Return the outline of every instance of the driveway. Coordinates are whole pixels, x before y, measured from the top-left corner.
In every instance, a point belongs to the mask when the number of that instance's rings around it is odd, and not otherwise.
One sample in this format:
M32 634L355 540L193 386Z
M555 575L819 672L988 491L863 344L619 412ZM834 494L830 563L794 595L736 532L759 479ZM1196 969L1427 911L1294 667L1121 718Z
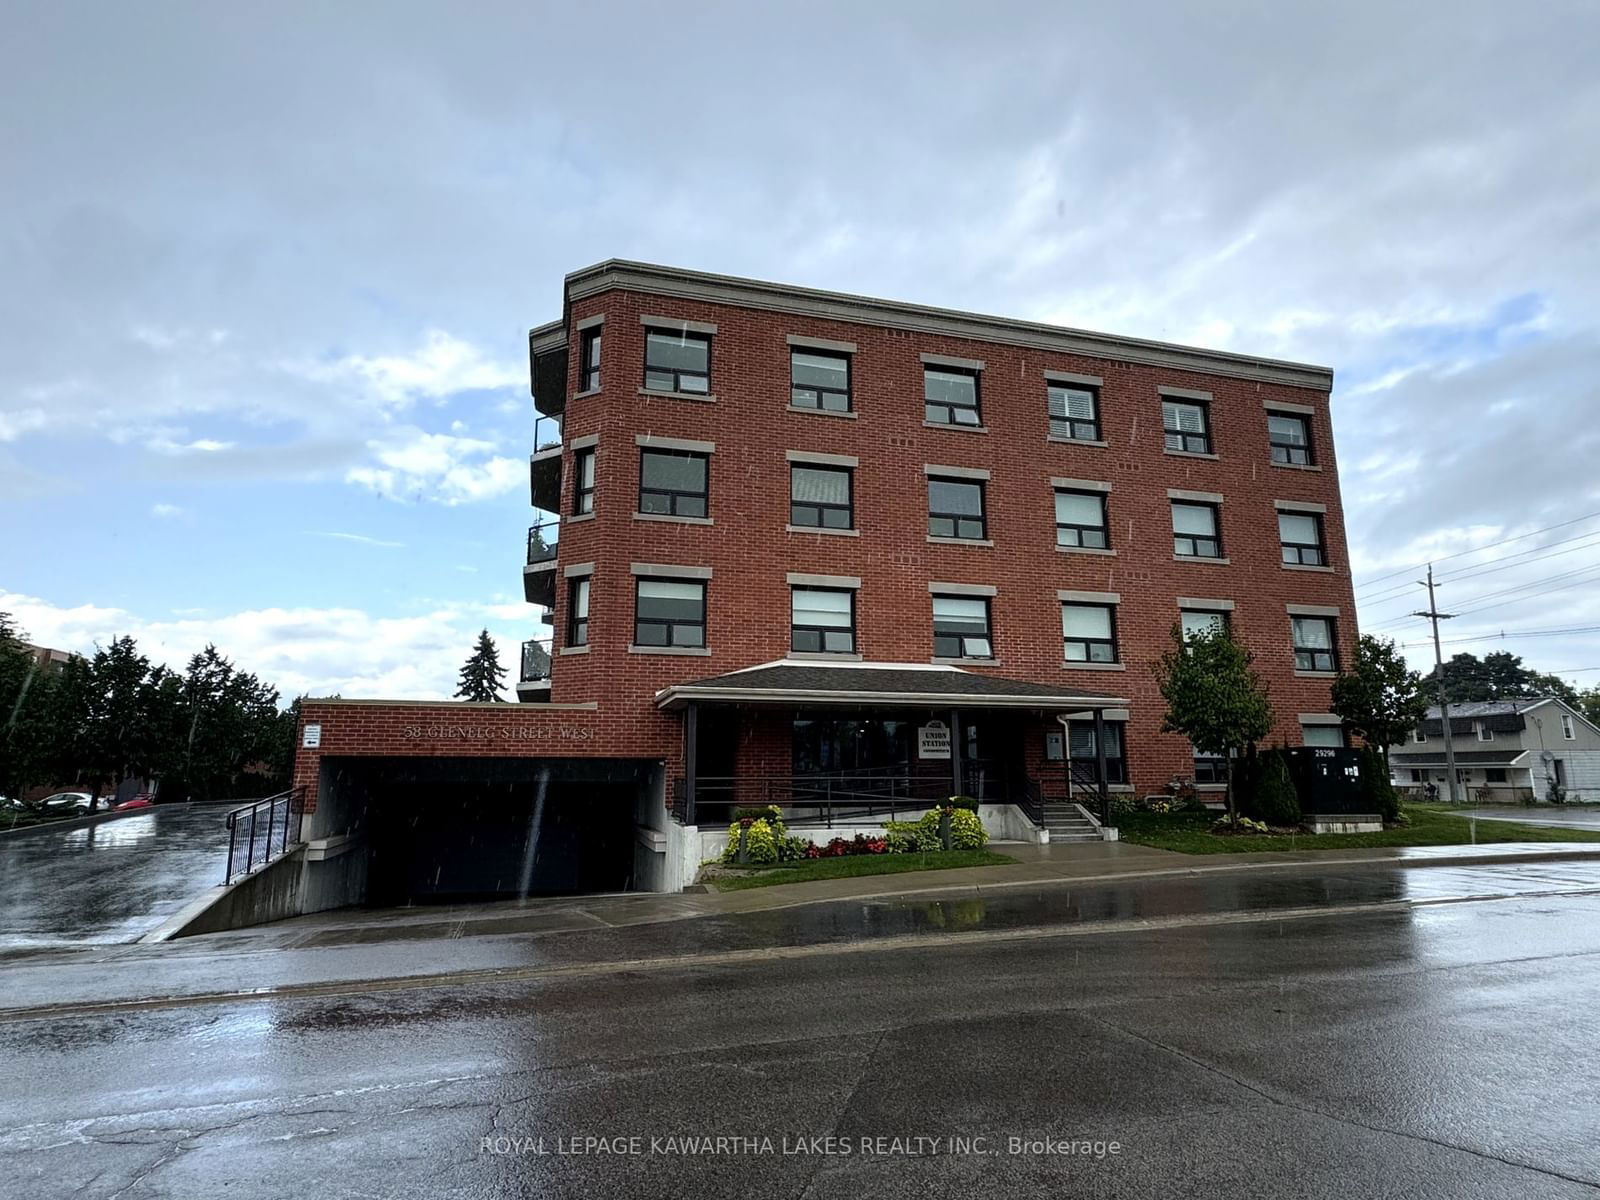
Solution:
M173 805L88 826L25 833L0 838L0 951L93 943L129 943L154 928L201 890L221 883L227 854L226 807Z

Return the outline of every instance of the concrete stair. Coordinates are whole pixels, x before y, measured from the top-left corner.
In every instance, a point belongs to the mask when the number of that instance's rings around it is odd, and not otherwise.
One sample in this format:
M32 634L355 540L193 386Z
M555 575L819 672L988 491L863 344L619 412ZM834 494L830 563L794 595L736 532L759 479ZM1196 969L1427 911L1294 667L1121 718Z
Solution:
M1044 825L1049 833L1051 843L1097 842L1101 840L1100 829L1080 813L1076 805L1058 801L1046 801L1043 806Z

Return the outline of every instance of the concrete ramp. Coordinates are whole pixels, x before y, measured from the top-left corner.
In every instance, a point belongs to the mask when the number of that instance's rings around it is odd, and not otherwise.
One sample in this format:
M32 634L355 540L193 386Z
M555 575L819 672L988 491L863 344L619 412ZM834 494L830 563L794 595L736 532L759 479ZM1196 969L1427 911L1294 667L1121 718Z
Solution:
M201 893L222 883L227 853L226 804L156 806L135 814L22 830L0 837L0 953L76 945L130 943L154 929Z

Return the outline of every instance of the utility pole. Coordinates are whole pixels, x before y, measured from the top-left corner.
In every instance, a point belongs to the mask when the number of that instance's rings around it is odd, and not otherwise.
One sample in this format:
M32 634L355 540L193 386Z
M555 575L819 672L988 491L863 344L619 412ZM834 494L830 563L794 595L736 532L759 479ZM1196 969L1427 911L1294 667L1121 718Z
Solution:
M1426 581L1417 581L1428 588L1429 609L1411 614L1429 619L1432 624L1436 661L1436 679L1442 722L1449 800L1453 806L1458 802L1457 791L1458 784L1451 729L1449 707L1446 696L1438 621L1451 618L1455 615L1438 612L1434 596L1433 570L1430 562Z

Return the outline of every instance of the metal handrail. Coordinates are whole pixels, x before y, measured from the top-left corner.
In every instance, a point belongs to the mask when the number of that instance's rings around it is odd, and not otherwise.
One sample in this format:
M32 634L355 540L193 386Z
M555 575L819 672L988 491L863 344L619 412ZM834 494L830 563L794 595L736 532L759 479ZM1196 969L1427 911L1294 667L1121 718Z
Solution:
M551 561L557 558L559 530L559 520L553 519L535 525L529 528L528 537L527 564L532 565ZM546 532L552 535L547 539Z
M229 834L229 846L224 885L286 854L290 848L300 845L306 789L303 785L238 807L226 813L225 821ZM242 862L239 854L241 838L244 842Z
M552 449L559 449L562 444L562 422L559 416L542 415L536 420L533 445L535 454Z

